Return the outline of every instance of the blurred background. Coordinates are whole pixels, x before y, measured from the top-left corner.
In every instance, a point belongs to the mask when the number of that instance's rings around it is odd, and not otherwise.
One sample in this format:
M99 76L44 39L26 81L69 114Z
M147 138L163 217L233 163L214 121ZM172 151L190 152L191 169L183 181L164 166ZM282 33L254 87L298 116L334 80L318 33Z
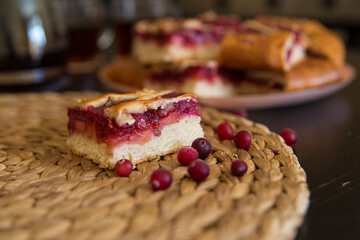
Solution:
M305 17L317 19L341 35L348 47L358 48L360 44L360 15L357 11L360 7L360 1L356 0L243 0L98 0L0 0L0 87L2 91L31 89L31 85L44 83L70 75L75 77L95 73L99 67L119 57L129 54L131 47L131 30L134 22L143 19L154 19L167 16L182 17L189 17L209 10L213 10L220 14L237 14L244 19L253 17L260 14L272 14L288 16ZM58 82L59 86L53 88L65 89L71 80L67 79Z

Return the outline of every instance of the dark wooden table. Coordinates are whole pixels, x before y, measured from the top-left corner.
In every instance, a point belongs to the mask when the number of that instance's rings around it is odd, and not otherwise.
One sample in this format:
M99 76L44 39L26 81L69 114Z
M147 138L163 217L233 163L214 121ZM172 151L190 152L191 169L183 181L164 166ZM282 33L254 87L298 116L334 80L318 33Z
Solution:
M320 239L360 239L360 78L358 75L351 85L339 92L322 100L294 107L249 112L249 119L263 123L273 131L278 132L286 126L295 129L298 134L298 141L294 147L295 152L298 157L300 163L307 173L308 182L311 193L310 207L303 224L298 233L297 240ZM348 61L355 66L359 74L360 68L360 50L349 50Z
M289 127L295 129L298 134L298 141L294 148L300 162L307 174L309 187L311 192L311 203L304 222L298 233L297 239L360 239L360 101L360 77L357 77L351 85L339 92L325 99L302 105L276 109L249 111L249 119L265 124L274 132L279 132L282 128ZM21 92L62 91L78 91L93 90L106 92L111 91L99 82L94 73L81 76L64 76L46 84L24 87L0 88L0 92L12 92L17 93ZM360 50L349 49L348 61L360 71Z

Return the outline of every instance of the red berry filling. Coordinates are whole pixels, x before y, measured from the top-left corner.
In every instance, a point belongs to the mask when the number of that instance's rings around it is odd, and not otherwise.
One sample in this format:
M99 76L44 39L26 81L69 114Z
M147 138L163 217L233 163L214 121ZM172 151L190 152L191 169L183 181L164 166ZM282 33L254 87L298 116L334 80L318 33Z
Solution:
M218 44L228 31L237 31L239 27L239 23L238 19L232 18L233 19L227 18L229 19L222 19L207 21L203 20L204 27L200 29L196 28L180 28L173 31L169 33L162 32L154 33L147 32L143 32L135 31L135 38L144 41L155 41L158 45L173 44L179 45L185 47L194 47L200 44Z
M153 82L161 82L162 84L167 83L175 84L179 85L183 84L185 80L190 78L192 79L206 81L210 83L213 83L217 75L216 72L216 68L215 70L212 68L208 66L204 65L203 66L199 65L193 65L195 66L190 66L184 69L185 70L173 69L167 69L163 71L159 72L153 72L149 74L149 80Z
M167 84L180 86L184 83L186 79L191 79L205 81L211 84L215 84L215 79L220 79L223 83L227 84L236 83L247 82L261 86L263 86L274 89L282 89L284 85L282 85L268 81L268 79L255 78L247 74L246 71L232 69L221 67L212 67L205 65L195 65L186 68L182 70L178 69L168 69L158 72L150 72L148 78L150 82L163 84L161 85L166 86Z
M231 69L223 67L219 67L218 69L218 73L220 77L224 80L226 80L232 82L236 84L243 82L246 82L251 83L256 85L274 89L283 89L284 86L279 84L280 83L273 83L273 82L266 79L256 78L252 76L250 76L247 72L243 70Z
M157 136L161 135L162 128L167 125L175 123L185 117L193 115L198 116L200 115L199 109L196 101L181 100L173 105L163 109L160 108L156 110L152 109L142 113L135 113L131 115L135 119L135 123L119 125L115 120L108 117L104 114L105 106L97 107L90 106L85 110L83 110L78 107L70 108L68 110L69 123L68 126L70 135L74 133L80 133L89 137L94 138L99 142L107 143L110 146L114 146L125 143L144 143L150 140L153 135Z
M167 44L174 44L179 45L185 47L194 47L199 44L207 44L216 43L220 42L223 37L225 33L222 31L217 31L215 30L211 31L207 31L196 29L178 29L171 33L163 34L165 33L155 33L157 34L149 33L144 33L136 32L134 37L143 41L154 41L161 46Z

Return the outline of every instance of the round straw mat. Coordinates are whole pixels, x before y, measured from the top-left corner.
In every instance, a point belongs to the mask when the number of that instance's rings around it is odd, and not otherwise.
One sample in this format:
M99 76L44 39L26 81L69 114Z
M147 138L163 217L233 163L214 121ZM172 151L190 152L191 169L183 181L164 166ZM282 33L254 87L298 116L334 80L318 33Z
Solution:
M153 161L138 164L136 170L127 178L116 177L113 170L101 169L91 161L73 154L66 148L67 126L66 107L73 105L78 98L85 97L89 99L99 96L99 93L44 93L40 94L8 95L3 93L0 98L0 239L155 239L159 240L176 239L293 239L302 220L308 206L309 193L306 181L306 176L291 148L285 145L281 137L269 131L267 127L237 116L206 108L201 109L205 135L213 144L213 152L206 160L210 166L210 174L207 180L198 185L188 177L187 168L179 165L175 154L168 155ZM253 139L251 146L248 150L237 149L231 141L219 141L216 134L216 126L224 120L232 124L236 131L247 130L251 132ZM170 188L164 191L153 192L149 183L149 178L152 172L159 167L170 169L174 178ZM233 159L242 158L248 163L248 173L239 179L230 173L230 165Z

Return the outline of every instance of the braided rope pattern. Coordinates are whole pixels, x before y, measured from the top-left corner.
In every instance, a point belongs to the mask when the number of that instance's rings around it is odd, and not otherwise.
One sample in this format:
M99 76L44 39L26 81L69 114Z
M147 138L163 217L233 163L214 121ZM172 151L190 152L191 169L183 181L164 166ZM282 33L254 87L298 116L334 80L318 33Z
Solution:
M80 97L93 98L100 95L97 93L46 93L42 94L0 95L0 188L0 239L160 239L229 239L293 239L309 204L309 193L306 181L306 176L291 148L285 145L281 137L269 131L267 127L240 117L208 108L201 108L205 136L209 139L213 146L213 152L206 160L210 167L210 174L207 180L199 184L189 179L186 167L180 166L175 154L166 155L154 161L137 164L137 171L133 171L127 179L115 176L114 171L101 169L91 161L72 154L65 145L67 134L66 107L71 105ZM246 150L236 148L232 141L220 141L216 134L216 126L223 121L229 122L236 131L247 130L252 134L253 140L250 148ZM173 182L170 188L165 191L152 192L149 182L150 174L159 167L169 169L173 176ZM230 173L230 163L237 158L245 160L248 165L248 173L239 179Z

